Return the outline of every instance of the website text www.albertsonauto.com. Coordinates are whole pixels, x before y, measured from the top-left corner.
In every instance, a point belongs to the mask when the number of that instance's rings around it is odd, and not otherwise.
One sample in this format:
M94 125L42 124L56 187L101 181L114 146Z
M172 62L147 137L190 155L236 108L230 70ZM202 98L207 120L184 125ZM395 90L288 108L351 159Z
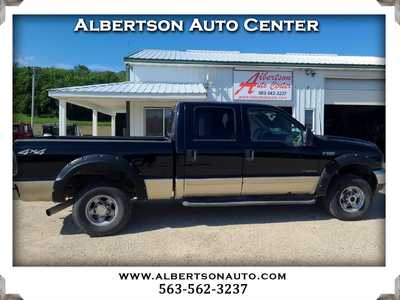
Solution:
M283 281L287 280L287 273L245 272L168 272L164 273L160 272L138 272L136 273L119 273L119 279L123 281L131 280L136 281L146 280L149 281L158 281L158 293L163 294L244 294L246 293L248 286L251 281L265 280L274 281Z

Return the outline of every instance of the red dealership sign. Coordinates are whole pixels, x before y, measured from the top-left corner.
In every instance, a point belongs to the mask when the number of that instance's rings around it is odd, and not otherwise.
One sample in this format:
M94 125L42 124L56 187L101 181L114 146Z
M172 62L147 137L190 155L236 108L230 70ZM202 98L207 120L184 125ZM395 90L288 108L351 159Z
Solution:
M234 100L292 100L292 88L293 76L291 72L261 71L234 71Z

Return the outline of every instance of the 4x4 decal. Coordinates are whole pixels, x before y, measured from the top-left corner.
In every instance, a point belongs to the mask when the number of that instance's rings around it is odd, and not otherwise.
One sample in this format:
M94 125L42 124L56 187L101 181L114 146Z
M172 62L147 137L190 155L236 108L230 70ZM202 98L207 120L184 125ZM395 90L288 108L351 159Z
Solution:
M46 148L40 149L33 149L29 148L18 152L19 155L31 155L29 154L38 155L43 155L46 151L47 149Z

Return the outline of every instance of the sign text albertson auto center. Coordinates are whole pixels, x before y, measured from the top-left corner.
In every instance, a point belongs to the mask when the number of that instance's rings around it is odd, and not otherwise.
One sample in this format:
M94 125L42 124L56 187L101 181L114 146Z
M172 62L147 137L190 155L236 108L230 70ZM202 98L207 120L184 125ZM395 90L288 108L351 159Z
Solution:
M234 99L237 100L292 100L292 87L293 77L292 72L272 72L264 71L266 72L254 71L234 71Z

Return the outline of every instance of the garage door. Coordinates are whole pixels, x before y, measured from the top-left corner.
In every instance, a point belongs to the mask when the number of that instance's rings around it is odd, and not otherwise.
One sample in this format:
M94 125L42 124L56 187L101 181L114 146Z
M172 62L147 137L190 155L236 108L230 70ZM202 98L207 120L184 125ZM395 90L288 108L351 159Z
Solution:
M366 140L375 143L384 153L385 149L385 106L357 106L357 107L345 105L325 105L325 134L330 135L341 136Z
M325 104L348 105L385 105L385 80L378 80L380 79L372 80L336 79L326 79L325 85L326 91L325 100Z

